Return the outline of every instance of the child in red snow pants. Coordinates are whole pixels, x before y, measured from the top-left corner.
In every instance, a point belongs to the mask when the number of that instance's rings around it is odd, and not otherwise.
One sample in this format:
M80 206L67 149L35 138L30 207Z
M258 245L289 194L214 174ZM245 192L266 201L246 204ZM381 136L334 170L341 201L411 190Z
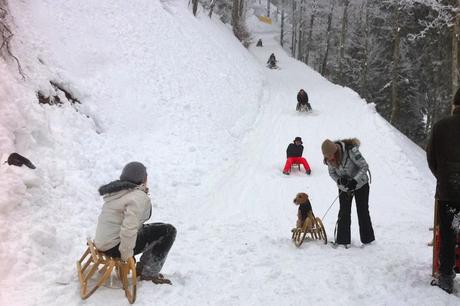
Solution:
M308 163L305 158L301 157L288 157L283 172L285 173L289 173L291 168L292 164L302 164L304 167L306 171L306 173L310 173L311 171L310 167Z

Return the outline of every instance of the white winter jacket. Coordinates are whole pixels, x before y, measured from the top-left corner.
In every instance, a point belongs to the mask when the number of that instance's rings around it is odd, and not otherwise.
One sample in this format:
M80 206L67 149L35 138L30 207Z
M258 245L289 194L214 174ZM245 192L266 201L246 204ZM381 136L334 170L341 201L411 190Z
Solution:
M136 243L137 233L142 224L149 219L151 215L152 207L150 199L143 187L141 186L135 188L122 190L103 195L104 203L98 221L95 238L95 244L98 250L102 251L106 251L120 244L119 249L122 259L126 260L133 255L133 250Z

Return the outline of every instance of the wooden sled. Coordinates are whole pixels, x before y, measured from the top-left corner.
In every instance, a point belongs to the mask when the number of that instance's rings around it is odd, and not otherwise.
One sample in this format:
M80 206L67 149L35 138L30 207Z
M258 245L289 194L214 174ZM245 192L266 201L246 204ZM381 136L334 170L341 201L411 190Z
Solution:
M133 304L136 299L136 265L133 257L129 258L127 264L121 260L122 259L110 257L97 250L92 240L88 239L87 243L88 247L81 258L77 262L77 271L81 287L80 294L81 298L84 300L91 296L97 289L105 284L110 278L114 270L122 285L129 303Z
M293 228L292 239L297 247L300 247L305 239L308 237L313 240L324 240L324 243L327 244L327 235L323 224L320 218L313 216L315 215L309 215L305 220L301 227Z
M291 171L293 167L294 168L297 167L300 172L301 170L301 165L298 163L293 163L291 166Z

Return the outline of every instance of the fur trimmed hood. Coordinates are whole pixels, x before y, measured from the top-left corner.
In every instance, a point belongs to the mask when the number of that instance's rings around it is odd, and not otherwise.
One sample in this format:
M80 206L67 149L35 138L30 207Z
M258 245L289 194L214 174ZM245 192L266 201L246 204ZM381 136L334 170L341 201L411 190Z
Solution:
M350 138L346 139L339 140L339 141L344 143L347 146L354 146L359 147L360 145L361 144L359 139L355 138Z
M139 187L140 186L131 182L127 181L116 180L109 183L100 187L98 190L100 195L103 196L107 194L118 192L123 190L127 190L132 189Z

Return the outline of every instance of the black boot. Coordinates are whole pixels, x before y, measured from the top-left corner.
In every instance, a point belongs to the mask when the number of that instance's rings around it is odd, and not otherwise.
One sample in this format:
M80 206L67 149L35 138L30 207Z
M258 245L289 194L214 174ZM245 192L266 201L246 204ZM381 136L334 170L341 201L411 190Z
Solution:
M455 274L451 275L440 275L438 279L437 280L433 280L431 284L439 287L443 290L449 294L452 294L453 292L453 285Z

